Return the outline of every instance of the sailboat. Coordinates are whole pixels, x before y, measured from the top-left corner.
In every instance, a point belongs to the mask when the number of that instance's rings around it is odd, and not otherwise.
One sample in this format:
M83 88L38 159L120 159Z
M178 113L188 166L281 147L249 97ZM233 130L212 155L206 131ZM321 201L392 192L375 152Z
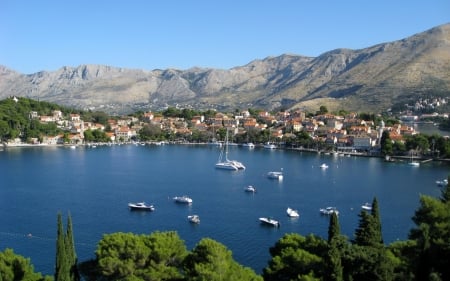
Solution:
M228 129L226 135L226 140L224 149L221 150L218 161L215 165L216 168L220 169L235 170L235 171L246 168L241 162L234 160L229 160L228 157Z

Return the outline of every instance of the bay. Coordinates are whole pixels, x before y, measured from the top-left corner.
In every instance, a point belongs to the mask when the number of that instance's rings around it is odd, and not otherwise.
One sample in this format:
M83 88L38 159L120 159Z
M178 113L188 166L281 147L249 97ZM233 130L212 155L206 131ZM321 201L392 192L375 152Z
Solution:
M231 250L236 261L261 273L270 258L269 250L285 233L314 234L327 238L328 218L320 215L319 209L328 206L336 206L340 212L339 220L342 232L351 239L358 224L358 215L362 204L377 197L380 208L383 236L385 243L406 239L409 231L414 225L411 218L419 204L420 194L440 197L440 189L435 182L449 176L449 166L439 162L426 163L414 168L404 163L387 163L377 158L335 156L287 150L248 149L236 146L230 146L229 158L243 162L248 169L236 172L214 169L220 149L204 145L165 145L161 146L117 145L110 146L66 148L56 147L8 148L0 152L0 249L13 248L16 253L30 258L35 270L49 275L53 274L55 255L57 213L62 212L65 224L68 213L72 217L77 254L80 261L95 258L95 247L104 234L119 232L146 234L156 231L177 231L190 250L204 237L209 237L223 244ZM155 212L130 212L126 204L140 201L155 204ZM265 227L259 223L258 217L272 216L280 221L281 228ZM189 195L194 201L191 206L173 203L172 196ZM282 169L285 175L282 181L267 179L267 172ZM292 219L286 215L287 206L299 210L300 218ZM198 214L202 220L198 226L186 221L189 214ZM243 188L251 184L257 188L255 195L245 192ZM318 168L323 163L327 163L328 169Z

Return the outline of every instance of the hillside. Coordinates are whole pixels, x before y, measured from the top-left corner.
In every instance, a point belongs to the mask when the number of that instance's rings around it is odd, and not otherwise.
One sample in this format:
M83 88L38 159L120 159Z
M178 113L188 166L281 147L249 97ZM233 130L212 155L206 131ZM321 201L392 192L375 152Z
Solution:
M327 52L315 58L287 54L253 61L245 65L227 69L192 68L187 70L167 69L146 70L128 69L102 65L81 65L77 67L63 67L56 71L50 72L45 71L27 75L16 72L4 66L0 66L0 99L15 95L57 103L62 105L84 109L102 110L111 113L124 113L137 110L157 110L169 105L201 109L216 108L220 110L252 107L270 110L282 108L304 108L310 111L316 111L320 105L326 105L330 110L341 109L375 111L384 110L405 101L431 95L450 96L450 24L445 24L401 40L384 43L358 50L338 49Z

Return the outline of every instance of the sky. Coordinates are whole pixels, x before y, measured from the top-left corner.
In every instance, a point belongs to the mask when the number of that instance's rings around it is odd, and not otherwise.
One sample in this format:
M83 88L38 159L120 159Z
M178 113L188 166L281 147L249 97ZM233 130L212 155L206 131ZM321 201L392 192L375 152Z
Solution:
M253 60L285 54L292 54L313 57L338 48L360 49L387 42L399 40L443 24L450 23L450 0L411 0L407 1L383 0L372 1L356 0L316 0L312 1L286 0L269 1L265 0L128 0L78 0L74 1L54 0L0 0L0 64L21 73L28 74L44 71L54 71L64 66L75 67L84 64L98 64L124 68L149 70L173 68L184 70L194 67L227 69L248 64Z

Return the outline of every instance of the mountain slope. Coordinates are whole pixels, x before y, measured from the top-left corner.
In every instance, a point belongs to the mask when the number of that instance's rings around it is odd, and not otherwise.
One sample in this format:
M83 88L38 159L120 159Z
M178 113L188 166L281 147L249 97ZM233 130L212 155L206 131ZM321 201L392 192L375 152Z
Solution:
M189 106L201 109L211 108L228 109L255 107L269 110L279 108L305 108L312 111L317 110L320 105L325 105L332 109L379 111L410 99L428 95L450 95L450 24L445 24L401 40L380 44L359 50L337 49L314 58L287 54L276 57L270 57L226 70L221 69L193 68L186 70L171 69L150 71L129 69L100 65L83 65L76 67L65 67L53 72L40 72L28 75L23 75L0 65L0 99L14 95L44 100L74 107L105 110L110 113L121 113L136 110L158 109L168 106Z

